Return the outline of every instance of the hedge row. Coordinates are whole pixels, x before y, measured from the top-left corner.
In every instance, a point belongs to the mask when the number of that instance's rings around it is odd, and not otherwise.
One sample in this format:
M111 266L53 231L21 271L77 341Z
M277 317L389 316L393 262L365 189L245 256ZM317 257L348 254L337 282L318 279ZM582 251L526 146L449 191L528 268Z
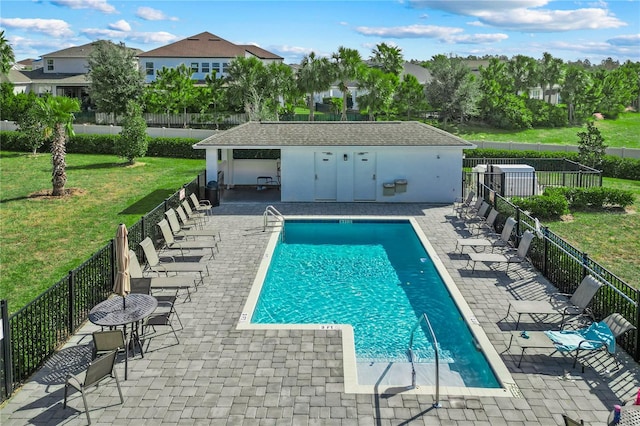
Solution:
M511 202L534 217L541 219L550 219L557 218L572 211L577 211L589 209L594 210L601 210L607 207L626 207L634 203L634 194L630 191L622 190L613 188L603 187L578 188L574 187L550 187L545 189L543 195L524 198L516 197L512 198Z
M578 162L578 152L572 152L535 151L531 150L521 151L494 149L476 149L464 151L466 158L564 158ZM640 159L624 158L609 155L605 155L603 162L600 168L604 177L608 177L633 180L640 180Z
M192 138L176 138L158 137L156 138L150 138L146 156L153 157L183 158L190 159L205 159L205 150L196 150L191 147L200 140ZM117 155L115 151L115 141L120 137L117 135L77 134L69 139L66 146L67 153L96 154L104 154ZM24 152L31 152L32 150L28 142L20 132L10 131L2 131L0 134L0 146L2 150ZM47 142L37 150L40 152L50 152L50 142Z

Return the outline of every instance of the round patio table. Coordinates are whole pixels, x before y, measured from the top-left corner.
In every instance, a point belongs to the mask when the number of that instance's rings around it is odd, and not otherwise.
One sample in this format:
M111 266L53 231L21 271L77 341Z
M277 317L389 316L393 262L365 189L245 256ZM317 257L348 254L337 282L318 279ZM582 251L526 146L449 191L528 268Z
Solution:
M100 303L91 309L88 316L89 320L94 324L104 327L114 328L122 326L124 333L126 344L126 359L129 355L129 346L133 346L132 350L135 351L136 344L140 350L141 356L144 357L142 346L139 335L138 328L138 323L152 313L157 307L158 303L155 297L145 294L138 294L136 293L125 296L123 304L123 298L119 296L110 298ZM127 325L132 323L130 336L127 333ZM127 367L125 364L125 381L127 377Z

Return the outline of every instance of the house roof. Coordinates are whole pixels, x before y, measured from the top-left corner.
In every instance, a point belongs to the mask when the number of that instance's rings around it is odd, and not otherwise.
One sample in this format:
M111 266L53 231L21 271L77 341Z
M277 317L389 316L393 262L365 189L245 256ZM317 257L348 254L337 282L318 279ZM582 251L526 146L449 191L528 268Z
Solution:
M88 86L89 82L85 73L45 73L43 68L40 68L28 71L26 70L19 71L33 83L42 84L50 84L63 85L61 84Z
M93 50L95 45L96 41L79 46L75 46L57 51L42 55L42 58L87 58ZM135 48L129 48L137 55L143 51Z
M253 45L237 45L209 32L204 32L179 41L140 54L139 57L160 57L183 58L233 58L239 56L244 56L247 51L256 56L263 59L284 59L272 53Z
M251 147L274 148L288 146L386 146L407 147L430 146L470 148L475 147L471 143L437 128L416 121L366 122L249 122L209 137L194 145L198 149L205 149L209 147L231 147L242 148Z
M31 82L30 78L26 74L25 76L25 71L21 70L14 69L10 69L8 74L0 74L0 82L7 82L11 83L15 85L22 85L27 84Z

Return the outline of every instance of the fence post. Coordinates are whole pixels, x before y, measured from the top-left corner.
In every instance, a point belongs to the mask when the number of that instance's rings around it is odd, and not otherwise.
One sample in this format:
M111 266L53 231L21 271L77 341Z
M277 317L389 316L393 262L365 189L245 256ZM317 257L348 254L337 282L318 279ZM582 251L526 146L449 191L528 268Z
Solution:
M13 378L12 373L13 369L12 364L11 335L8 314L8 305L7 301L3 299L4 300L0 300L0 318L1 322L0 327L0 349L2 350L3 370L3 382L4 394L0 401L3 401L11 396L13 388Z
M583 271L582 278L586 277L588 274L588 262L589 260L588 253L584 252L582 254L582 263Z
M640 361L640 335L637 331L635 332L636 338L634 352L633 357L635 361ZM640 289L636 289L636 326L640 324Z
M542 228L544 244L543 247L543 275L548 278L548 265L549 263L548 258L549 230L547 226L545 226Z

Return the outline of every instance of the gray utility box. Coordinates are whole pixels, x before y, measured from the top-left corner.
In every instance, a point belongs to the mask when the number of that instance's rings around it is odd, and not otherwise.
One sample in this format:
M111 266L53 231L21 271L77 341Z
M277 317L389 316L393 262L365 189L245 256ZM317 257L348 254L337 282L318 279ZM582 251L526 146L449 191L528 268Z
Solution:
M383 183L383 196L390 196L395 195L395 183L391 182L387 183Z
M537 183L535 170L532 166L519 164L520 165L490 165L487 171L492 181L492 186L496 192L505 197L509 197L518 196L523 197L535 195L539 192Z
M397 179L394 181L395 187L395 193L405 193L407 190L407 180L405 179Z

